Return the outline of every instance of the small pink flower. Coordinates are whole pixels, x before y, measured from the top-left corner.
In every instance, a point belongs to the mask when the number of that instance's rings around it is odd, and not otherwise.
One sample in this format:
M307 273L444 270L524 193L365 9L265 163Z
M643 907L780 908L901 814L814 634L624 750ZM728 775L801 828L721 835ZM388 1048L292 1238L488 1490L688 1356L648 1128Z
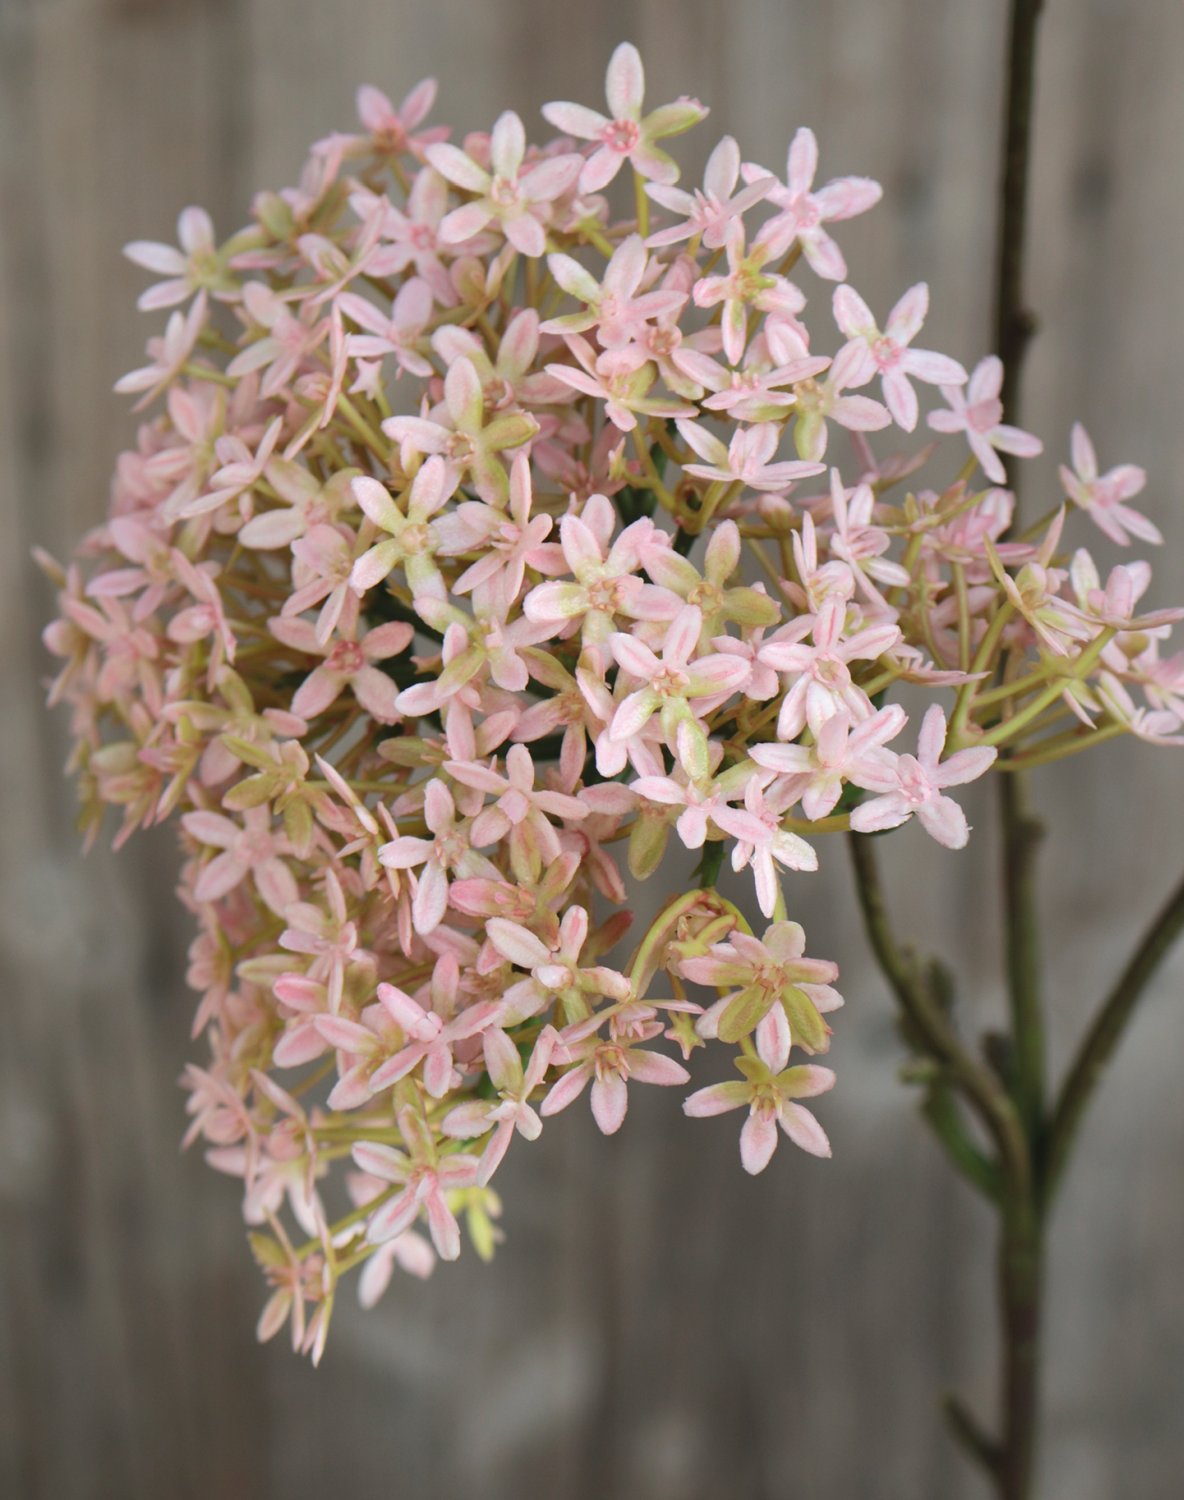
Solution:
M515 1132L530 1142L539 1138L543 1123L529 1100L541 1085L549 1066L558 1037L553 1028L545 1026L532 1051L528 1065L524 1071L518 1049L504 1031L492 1027L483 1033L482 1039L487 1075L498 1092L498 1103L474 1100L457 1106L445 1117L441 1127L446 1135L463 1139L493 1132L481 1156L476 1181L482 1187L489 1182L503 1159Z
M565 292L586 304L586 312L554 318L541 325L541 333L581 333L595 327L600 343L604 349L619 348L645 337L649 320L678 313L688 300L687 294L673 289L639 290L647 280L646 272L647 252L639 235L629 235L614 251L600 283L578 262L563 253L548 256L548 266L554 280Z
M380 151L421 156L425 146L448 135L447 127L439 126L422 131L417 130L434 106L437 92L437 81L428 77L415 85L396 108L385 93L370 85L362 85L357 89L356 106L360 122L369 134L367 144Z
M876 431L890 425L892 419L888 408L869 397L843 394L848 387L861 385L866 377L863 351L858 345L848 344L835 356L824 380L808 379L796 386L794 442L800 457L818 463L825 454L828 442L827 421L833 422L852 432Z
M945 788L975 780L989 769L998 755L993 746L980 746L961 750L941 761L947 731L945 714L939 705L932 705L926 712L919 737L917 755L895 755L884 750L881 764L861 767L855 783L879 794L855 808L851 815L851 828L866 833L896 827L916 814L928 833L938 842L954 850L965 846L970 832L963 810L950 798L943 795Z
M178 249L157 242L135 241L124 246L123 254L136 264L167 278L141 294L136 305L143 311L175 306L194 294L206 290L218 300L231 301L238 296L237 283L217 249L212 220L204 209L190 206L182 211L177 222Z
M289 384L298 373L306 367L329 333L330 319L319 319L309 304L302 305L298 316L292 316L288 303L264 282L252 280L244 284L242 300L244 314L250 323L265 331L263 337L253 339L226 367L226 374L235 378L261 369L260 395L265 398L275 395Z
M763 660L777 671L794 674L795 679L782 703L777 724L778 739L794 741L808 723L814 731L829 716L845 707L855 722L869 717L872 710L865 694L852 682L849 663L858 660L874 660L892 648L900 638L900 629L891 623L868 626L844 638L847 603L839 593L831 593L823 600L813 620L802 616L763 649ZM808 628L813 645L802 640Z
M289 926L280 934L279 943L283 949L308 956L307 978L326 985L328 1011L336 1014L340 1006L346 971L352 964L372 962L369 954L359 946L357 923L351 919L341 883L333 871L329 869L325 874L324 885L327 910L311 902L299 901L291 904L283 914Z
M396 1083L422 1065L424 1087L432 1098L443 1098L460 1080L454 1069L453 1048L456 1043L483 1033L498 1020L501 1006L491 1001L449 1014L456 1002L459 973L456 957L446 954L437 964L432 978L433 1008L427 1008L393 985L384 983L377 986L377 998L405 1034L406 1044L371 1074L370 1089L374 1094ZM443 1005L443 1013L433 1007Z
M797 835L781 829L781 820L785 810L776 794L767 795L755 778L746 787L743 808L722 807L713 812L713 820L719 829L737 839L732 854L732 868L738 871L751 864L754 875L758 904L766 917L773 917L780 888L776 865L792 870L817 870L818 862L816 851Z
M685 131L705 117L708 111L696 101L685 97L642 116L644 73L640 55L631 43L621 43L611 56L606 75L606 95L611 118L579 104L556 102L544 105L542 112L548 122L567 135L596 142L597 148L584 164L578 187L582 193L598 192L611 182L627 159L640 176L662 183L674 183L679 173L673 160L654 144L657 140Z
M868 306L854 289L846 285L836 288L833 301L835 320L847 338L865 345L870 366L880 375L885 402L896 424L909 433L915 429L918 415L918 402L908 377L943 386L958 386L967 380L966 372L958 362L942 354L908 347L921 328L928 308L928 286L919 282L903 295L890 312L884 331L880 331Z
M424 818L430 838L400 835L380 846L378 857L382 864L396 870L413 869L419 870L412 907L415 930L426 937L440 925L447 911L450 873L455 872L466 878L493 877L497 869L472 849L468 822L457 819L454 799L447 785L440 778L431 778L424 793Z
M723 303L722 334L724 354L733 365L741 364L747 343L749 309L792 319L805 308L805 299L800 290L785 278L767 271L765 267L773 255L768 245L760 239L747 248L744 224L734 219L726 234L728 273L702 277L694 283L693 299L696 306L706 308Z
M207 297L204 289L199 291L187 313L173 312L170 316L163 336L148 339L147 350L151 363L135 370L120 378L113 387L120 394L145 392L135 409L139 410L148 404L177 378L192 356L197 340L207 320Z
M284 859L293 851L285 835L273 831L268 808L259 807L246 810L241 825L228 817L208 811L193 811L182 816L182 826L197 841L223 851L203 866L193 889L197 901L216 901L234 889L250 872L260 894L272 911L281 914L299 898L296 881Z
M831 468L831 496L834 531L830 539L830 550L833 556L848 564L857 585L873 606L882 612L887 612L887 604L873 584L877 583L906 589L911 581L908 569L884 556L891 546L891 536L874 523L875 494L870 484L861 484L849 493L844 487L837 469Z
M580 516L569 514L560 522L560 543L564 561L573 578L539 584L525 598L523 606L527 618L540 623L580 619L585 640L604 643L613 631L617 616L652 615L657 604L654 593L637 574L654 526L647 518L624 529L608 547L597 530L597 517L605 511L610 535L616 515L610 502L603 496L591 496Z
M1023 457L1032 457L1042 453L1043 445L1037 437L1002 422L1003 408L999 397L1004 373L1001 361L994 355L982 359L971 375L965 393L956 385L942 385L941 392L951 409L931 412L927 420L933 430L944 433L964 432L971 449L987 477L995 484L1006 484L1006 472L996 450Z
M353 565L350 582L359 596L380 583L399 565L403 567L414 596L444 597L446 591L434 555L440 544L439 534L429 523L456 491L458 477L440 456L431 456L420 466L400 508L384 485L366 475L353 480L352 489L355 500L373 526L389 535L373 544Z
M777 424L771 422L736 428L728 447L705 428L689 420L680 419L676 424L683 439L706 463L684 465L684 471L694 476L730 484L738 482L750 488L768 492L783 491L799 480L824 472L824 465L811 462L787 461L770 463L781 440L781 430Z
M537 258L545 252L546 236L538 213L573 187L582 169L583 159L574 154L545 158L523 172L526 143L522 121L513 111L506 111L497 120L490 139L490 172L458 148L447 144L429 145L424 153L433 167L452 183L475 195L472 201L446 215L439 227L440 239L447 244L458 244L472 238L495 219L512 245L523 254Z
M565 339L568 348L576 357L578 368L568 364L553 363L546 366L547 374L576 390L604 402L606 417L623 432L631 432L637 427L637 414L665 417L690 416L693 409L684 403L664 397L653 397L648 394L656 378L656 371L643 346L632 345L599 353L581 336L568 334Z
M587 1028L575 1028L559 1035L563 1051L555 1054L556 1064L562 1066L563 1053L572 1063L548 1092L540 1107L542 1116L551 1116L574 1102L591 1080L591 1106L594 1119L604 1135L615 1134L624 1122L628 1105L627 1083L631 1081L674 1087L689 1080L690 1073L673 1059L637 1045L638 1040L648 1039L662 1031L661 1023L644 1027L642 1037L611 1036L608 1040L579 1034Z
M732 223L768 195L777 180L773 177L758 178L736 193L741 167L740 150L734 138L726 135L712 151L705 168L703 188L692 193L656 182L647 183L646 192L650 198L672 212L681 215L684 222L653 234L647 240L648 245L656 247L674 244L698 235L707 248L716 249L724 246Z
M818 190L812 191L818 163L818 146L813 132L805 126L797 130L788 152L786 185L777 183L765 196L782 211L762 227L759 238L769 246L771 258L780 258L795 242L800 245L806 260L818 275L836 281L846 277L846 263L838 246L822 226L827 222L843 220L861 214L875 205L883 195L880 185L870 179L857 177L837 178ZM746 181L755 182L768 175L762 167L746 163L742 170Z
M413 627L400 621L377 626L357 640L353 631L330 644L319 640L313 623L302 618L278 617L268 623L274 637L303 655L323 658L322 665L314 669L297 690L290 705L293 713L305 719L320 715L349 686L358 704L382 723L395 723L400 716L396 705L397 683L373 664L402 653L413 640Z
M750 1113L741 1133L741 1160L745 1171L755 1175L764 1170L776 1149L778 1124L793 1143L814 1156L829 1157L832 1153L826 1134L810 1112L795 1102L799 1098L816 1096L832 1088L836 1077L831 1070L815 1065L798 1066L776 1073L758 1059L738 1058L735 1065L745 1076L745 1082L720 1083L697 1091L684 1102L684 1111L692 1117L706 1117L748 1105Z
M335 299L340 312L366 332L347 335L346 348L351 356L373 360L393 355L399 369L421 377L429 377L434 368L418 347L431 318L433 303L432 291L427 282L416 276L401 284L388 313L384 314L373 302L355 293L345 291Z
M750 751L751 758L760 766L787 778L795 797L801 797L804 815L811 820L826 817L839 801L845 781L856 780L867 762L868 754L899 734L906 721L904 711L897 705L888 705L853 727L847 711L840 709L822 721L812 746L776 744L755 745Z
M351 1147L354 1161L362 1170L383 1181L396 1184L403 1189L396 1196L374 1209L367 1220L366 1239L377 1246L397 1237L411 1227L422 1210L425 1215L434 1247L443 1261L458 1259L461 1247L459 1225L447 1201L447 1193L475 1186L478 1160L468 1154L440 1156L431 1137L421 1120L408 1107L399 1111L399 1125L409 1149L405 1152L380 1143L360 1142Z
M660 714L664 735L673 740L678 724L693 719L690 703L698 699L726 696L746 673L743 664L734 657L718 653L697 656L703 615L695 605L685 605L667 628L661 659L632 635L617 631L608 643L619 666L641 685L627 695L617 707L608 731L610 741L624 742L638 735L653 714Z
M1083 425L1075 422L1071 435L1072 469L1061 464L1058 471L1066 496L1086 512L1104 533L1118 545L1128 546L1132 536L1154 545L1162 544L1163 536L1155 525L1126 502L1142 491L1146 483L1146 472L1140 467L1130 464L1119 465L1100 476L1094 446Z
M522 841L533 842L541 857L548 863L558 858L560 850L551 817L580 820L588 816L589 808L576 797L536 786L536 771L530 752L525 745L515 744L506 752L504 775L476 761L445 761L445 769L458 781L495 797L494 803L482 811L474 821L470 836L477 848L494 844L515 830Z

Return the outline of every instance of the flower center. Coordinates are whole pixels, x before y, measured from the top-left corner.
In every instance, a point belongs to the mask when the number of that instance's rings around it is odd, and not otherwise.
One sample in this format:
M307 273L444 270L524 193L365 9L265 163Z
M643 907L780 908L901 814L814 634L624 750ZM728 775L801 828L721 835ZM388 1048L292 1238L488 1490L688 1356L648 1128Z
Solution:
M657 356L667 356L682 343L682 334L676 327L653 327L648 332L646 341L651 352Z
M828 655L821 655L813 663L812 674L815 680L824 686L834 689L846 687L850 681L850 673L848 667L840 658Z
M519 201L519 188L516 180L499 175L494 177L489 192L490 201L503 208L517 207Z
M1003 413L1002 404L997 398L991 398L979 402L969 407L966 414L969 426L975 431L981 433L988 433L1001 422Z
M402 528L399 539L405 553L409 555L419 553L427 549L430 539L430 533L427 525L420 522L410 523Z
M913 755L904 754L899 757L897 768L900 791L907 800L914 805L920 805L929 800L931 793L930 783L924 769Z
M664 665L651 682L652 689L660 696L678 698L684 697L688 686L688 676L683 670Z
M687 596L687 603L699 606L705 616L709 616L719 610L723 603L722 591L718 586L708 580L704 580L695 586Z
M634 150L640 141L641 133L637 122L625 119L611 121L601 132L601 140L609 149L626 156Z
M903 357L903 351L892 339L882 335L871 341L871 349L878 369L882 371L888 371L899 366Z
M350 676L360 671L366 661L360 646L355 642L341 641L334 646L326 661L326 667L331 671Z

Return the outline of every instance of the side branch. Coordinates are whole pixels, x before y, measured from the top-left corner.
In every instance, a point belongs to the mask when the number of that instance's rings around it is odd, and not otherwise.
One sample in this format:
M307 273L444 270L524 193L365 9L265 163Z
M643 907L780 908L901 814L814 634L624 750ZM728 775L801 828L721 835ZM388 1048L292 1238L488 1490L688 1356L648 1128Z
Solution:
M977 1061L962 1044L913 955L899 947L890 926L871 835L850 834L849 843L860 906L869 940L879 963L916 1038L943 1071L945 1078L969 1103L997 1146L1004 1173L1011 1183L1027 1187L1030 1181L1029 1156L1016 1107L997 1075L987 1064Z
M1083 1116L1106 1067L1121 1040L1146 987L1184 929L1184 881L1183 877L1143 936L1099 1012L1078 1051L1059 1094L1049 1129L1044 1194L1046 1204L1052 1202L1067 1164Z

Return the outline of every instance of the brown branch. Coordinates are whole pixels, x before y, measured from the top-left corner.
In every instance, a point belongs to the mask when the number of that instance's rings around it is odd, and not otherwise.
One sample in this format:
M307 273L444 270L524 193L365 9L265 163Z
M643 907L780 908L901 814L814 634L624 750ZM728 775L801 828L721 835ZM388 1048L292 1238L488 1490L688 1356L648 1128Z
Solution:
M1036 1181L1024 1185L1004 1181L998 1267L999 1308L1002 1322L1001 1427L994 1478L1001 1500L1029 1500L1033 1487L1039 1427L1039 1397L1043 1224ZM1003 844L1004 915L1013 1066L1012 1087L1023 1130L1026 1158L1034 1167L1044 1128L1044 1031L1035 868L1041 829L1028 810L1023 774L999 778L999 805ZM1025 298L1024 267L1037 40L1042 0L1011 0L995 296L995 347L1005 366L1001 395L1006 419L1016 421L1024 356L1036 324ZM1019 525L1018 493L1012 525Z
M1024 265L1035 74L1037 31L1044 0L1012 0L1007 65L1007 96L1004 120L1003 166L999 200L1001 213L997 230L995 300L995 348L1004 365L1004 381L1001 396L1005 414L1012 420L1017 410L1024 353L1037 325L1034 315L1026 305L1024 290Z

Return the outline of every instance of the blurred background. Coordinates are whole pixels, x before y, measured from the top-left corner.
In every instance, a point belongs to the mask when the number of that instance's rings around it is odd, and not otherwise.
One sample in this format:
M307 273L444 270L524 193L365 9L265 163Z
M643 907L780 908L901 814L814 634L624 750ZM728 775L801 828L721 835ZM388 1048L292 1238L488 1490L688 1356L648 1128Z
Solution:
M119 254L130 238L169 240L184 204L207 205L221 234L243 223L253 189L294 183L310 140L352 124L355 86L371 81L398 98L425 73L441 80L436 119L481 129L511 105L544 134L537 107L552 98L600 104L604 63L623 37L641 46L653 104L690 92L712 105L709 122L677 145L691 183L720 134L779 172L794 128L808 122L821 138L822 179L854 171L884 183L884 203L840 233L854 282L880 313L914 280L930 282L933 308L924 341L971 364L987 351L1005 8L1000 0L306 0L0 0L0 918L0 1496L300 1500L328 1493L620 1500L979 1498L982 1494L936 1416L939 1391L956 1388L990 1412L995 1369L990 1218L941 1161L896 1075L902 1058L884 985L867 960L841 843L823 843L823 874L795 882L789 898L815 953L839 959L846 998L831 1055L841 1081L820 1112L836 1149L828 1165L784 1149L758 1181L740 1171L734 1121L688 1121L665 1091L640 1091L620 1136L601 1140L584 1108L569 1111L501 1174L508 1241L489 1268L470 1256L421 1285L404 1278L369 1315L344 1296L321 1370L252 1338L264 1291L243 1239L235 1184L179 1150L191 1001L183 980L189 924L173 902L173 831L137 837L123 853L79 856L62 720L40 706L48 661L37 639L52 600L27 558L36 543L61 556L103 514L112 460L134 431L126 404L109 391L159 324L132 306L146 279ZM1177 0L1047 0L1037 98L1029 290L1043 326L1029 358L1024 424L1045 436L1048 454L1026 472L1032 515L1052 504L1073 416L1088 424L1105 467L1130 458L1150 471L1147 510L1171 539L1157 559L1156 605L1184 598L1184 285L1178 268L1184 229L1184 9ZM1179 1497L1184 1451L1183 953L1164 968L1098 1099L1053 1234L1042 1500ZM1184 762L1171 752L1121 742L1036 777L1052 836L1042 865L1055 1061L1060 1064L1139 929L1177 876L1184 836ZM898 922L957 966L968 1027L1000 1014L996 841L982 797L970 851L954 856L907 828L885 843ZM1113 550L1083 522L1076 534L1110 562Z

